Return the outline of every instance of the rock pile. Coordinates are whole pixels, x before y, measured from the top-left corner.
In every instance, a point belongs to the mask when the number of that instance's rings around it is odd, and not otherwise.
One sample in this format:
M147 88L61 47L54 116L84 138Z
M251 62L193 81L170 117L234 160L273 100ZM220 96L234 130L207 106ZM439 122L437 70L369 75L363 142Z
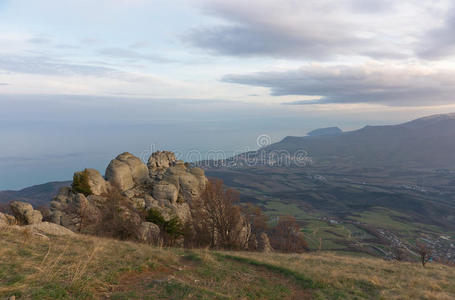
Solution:
M98 171L91 169L84 170L91 193L87 195L77 192L74 188L66 187L61 189L50 205L52 221L75 231L80 227L80 218L76 218L69 211L71 206L87 209L95 213L110 203L110 194L114 190L119 191L135 208L146 210L153 208L157 209L166 221L176 215L183 223L191 217L189 204L203 193L208 181L202 169L190 166L177 159L174 153L166 151L158 151L151 155L146 166L138 157L126 152L121 154L111 161L106 169L104 178ZM148 241L160 233L157 225L149 222L141 222L138 239ZM136 222L142 220L132 211L123 211L124 216Z
M11 201L10 207L16 220L17 220L18 225L29 225L36 224L42 222L43 217L40 211L34 209L32 205L28 203L24 202L17 201L13 201L12 203Z
M8 215L9 214L0 213L0 227L7 226L11 228L28 230L41 236L50 235L60 236L65 235L72 235L73 232L62 226L52 223L46 222L42 222L43 217L40 211L34 209L32 205L28 203L19 201L14 201L10 203L11 212L12 210L14 216Z

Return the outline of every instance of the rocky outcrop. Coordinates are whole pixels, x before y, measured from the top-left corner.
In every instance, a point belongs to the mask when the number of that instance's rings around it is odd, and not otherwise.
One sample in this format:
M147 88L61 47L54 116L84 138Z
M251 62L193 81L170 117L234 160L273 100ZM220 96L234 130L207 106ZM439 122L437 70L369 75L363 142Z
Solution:
M15 225L16 223L16 219L12 216L7 214L1 213L0 214L0 227L3 226Z
M88 210L92 214L99 214L102 210L110 205L116 191L120 192L121 196L126 200L119 212L119 217L131 224L136 224L139 228L138 239L147 242L159 235L159 227L155 224L144 221L144 217L138 212L152 208L156 208L167 222L175 215L184 223L191 219L190 203L202 194L208 182L203 170L199 168L193 168L183 162L177 160L174 153L166 151L161 151L151 154L147 166L137 157L129 153L123 153L119 155L109 163L104 178L96 170L86 169L89 184L93 195L85 196L74 191L70 187L62 188L59 193L51 203L52 222L66 227L74 231L78 231L80 219L79 212Z
M74 232L62 226L53 223L45 222L41 222L35 224L24 226L24 228L28 228L35 232L46 235L59 236L69 236L74 235Z
M127 152L121 154L111 161L108 167L107 167L105 176L108 181L122 192L130 189L138 185L145 184L149 179L149 172L146 165L138 158L131 154Z
M10 205L13 214L19 225L27 225L39 223L42 221L43 217L40 211L36 210L34 210L32 205L28 203L24 202L17 201L13 201Z
M102 195L108 193L110 186L110 185L98 171L94 169L85 169L85 171L88 176L88 182L91 192L95 195ZM76 174L80 173L81 172L76 172Z
M156 244L159 242L160 234L160 230L159 226L153 223L149 222L142 222L140 227L139 230L139 239L144 242L149 243Z
M175 155L173 152L167 151L157 151L152 154L149 159L147 165L149 172L150 177L152 178L156 178L160 176L170 167L174 165L177 160Z

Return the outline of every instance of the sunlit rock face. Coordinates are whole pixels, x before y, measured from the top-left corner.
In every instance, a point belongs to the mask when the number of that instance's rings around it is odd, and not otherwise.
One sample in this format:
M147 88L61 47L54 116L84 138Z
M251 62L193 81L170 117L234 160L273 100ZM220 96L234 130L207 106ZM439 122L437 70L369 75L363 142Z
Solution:
M142 210L153 208L159 210L163 217L168 220L175 215L185 222L191 218L190 207L190 202L201 196L205 189L208 181L202 169L190 166L177 159L174 153L167 151L158 151L151 155L146 166L138 157L127 152L120 154L108 164L104 178L98 171L91 169L85 169L92 194L85 196L75 191L70 187L63 187L51 203L51 217L53 222L75 231L80 227L80 220L73 217L74 210L87 210L96 215L113 201L113 191L118 191L127 201L132 206L126 205L122 214L140 222L140 218L132 210L128 211L127 206ZM137 238L143 239L147 237L156 238L157 228L150 224L142 224L141 236Z

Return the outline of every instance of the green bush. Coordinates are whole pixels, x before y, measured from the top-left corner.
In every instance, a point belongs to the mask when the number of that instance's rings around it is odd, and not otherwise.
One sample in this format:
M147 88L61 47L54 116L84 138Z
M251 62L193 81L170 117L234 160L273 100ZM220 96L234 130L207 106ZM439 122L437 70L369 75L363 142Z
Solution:
M171 217L168 221L166 221L159 210L155 208L150 208L147 212L146 221L151 222L159 226L161 231L162 236L165 242L169 245L173 245L176 239L184 235L184 228L183 224L180 219L176 216Z
M72 187L73 191L77 193L81 193L85 195L86 196L93 194L90 187L88 179L89 177L87 168L83 171L74 173Z
M164 218L158 209L154 208L150 208L147 212L146 219L146 221L151 222L159 226L160 228L166 222Z

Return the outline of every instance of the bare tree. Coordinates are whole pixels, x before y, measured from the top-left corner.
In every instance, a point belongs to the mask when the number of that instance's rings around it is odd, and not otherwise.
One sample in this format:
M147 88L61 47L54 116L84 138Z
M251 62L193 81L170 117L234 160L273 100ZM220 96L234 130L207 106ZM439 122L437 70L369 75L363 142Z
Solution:
M200 244L207 243L210 238L210 247L214 248L219 247L227 249L234 249L240 247L240 237L244 224L241 212L241 208L238 204L239 200L239 193L232 189L225 189L222 179L211 179L208 183L206 189L200 198L192 202L193 226L196 234L206 232L196 244Z
M272 231L271 240L272 246L274 249L289 253L300 253L305 251L309 248L305 240L298 224L295 218L291 216L283 216L279 218L278 223Z
M250 229L247 231L247 235L244 240L245 244L242 248L246 248L249 250L258 250L258 240L261 234L268 231L268 216L264 214L260 207L250 203L247 203L242 209L243 214L245 221L245 226Z
M136 239L140 236L140 226L142 222L142 218L128 198L124 197L117 188L111 188L107 196L107 201L100 212L100 220L97 224L95 231L98 235L107 236L123 240Z
M91 206L87 199L84 197L78 197L77 200L68 204L64 211L70 218L75 229L80 233L84 232L89 233L87 229L91 226L95 226L98 221L99 216L99 212L95 208Z
M432 255L432 250L427 244L423 243L418 243L417 246L417 250L420 256L421 262L423 267L425 267L426 263L431 259Z

